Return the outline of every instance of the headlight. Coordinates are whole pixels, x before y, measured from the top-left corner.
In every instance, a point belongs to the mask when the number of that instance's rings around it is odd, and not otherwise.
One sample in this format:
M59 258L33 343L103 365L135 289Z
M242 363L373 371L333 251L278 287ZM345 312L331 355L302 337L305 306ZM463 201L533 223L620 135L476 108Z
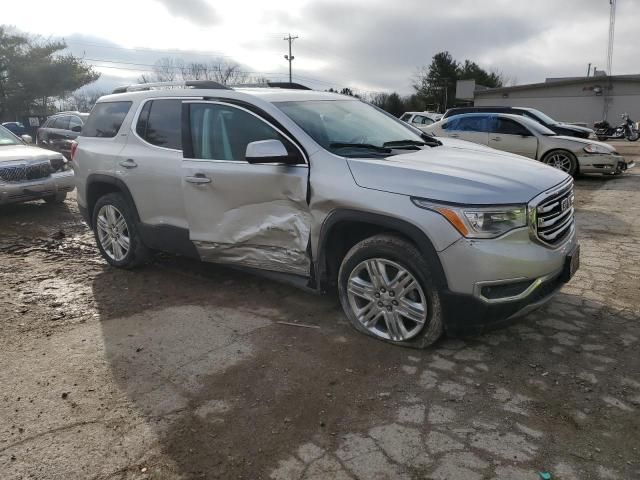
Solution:
M594 144L587 144L583 149L585 152L593 154L607 154L612 153L610 149L606 147Z
M513 229L525 227L527 223L527 209L526 205L489 206L485 207L444 205L417 198L412 198L413 203L419 207L435 211L443 216L464 236L468 238L495 238Z

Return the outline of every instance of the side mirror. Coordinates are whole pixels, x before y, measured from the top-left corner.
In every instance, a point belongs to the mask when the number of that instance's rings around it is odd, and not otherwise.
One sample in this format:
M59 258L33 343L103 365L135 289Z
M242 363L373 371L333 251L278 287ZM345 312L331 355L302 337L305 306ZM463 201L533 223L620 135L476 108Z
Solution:
M270 140L255 141L248 144L246 148L245 158L248 163L275 163L296 164L300 163L299 158L290 155L283 143L280 140L272 139Z
M24 135L21 135L21 139L26 143L28 144L32 144L33 142L33 140L31 136L26 134L22 134Z
M80 133L82 130L82 126L81 126L78 125L71 128L71 131L74 132Z

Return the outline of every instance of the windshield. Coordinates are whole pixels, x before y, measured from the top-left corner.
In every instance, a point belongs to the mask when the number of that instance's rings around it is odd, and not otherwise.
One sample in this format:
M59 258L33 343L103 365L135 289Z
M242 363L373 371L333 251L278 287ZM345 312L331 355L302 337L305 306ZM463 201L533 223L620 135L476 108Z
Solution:
M425 139L408 127L379 111L371 105L355 100L320 100L316 101L303 101L277 102L277 106L320 145L327 150L340 156L388 156L393 154L391 149L402 148L416 149L425 144Z
M8 130L4 127L0 126L0 146L15 145L22 145L23 143L14 135Z
M546 124L555 124L560 123L555 120L542 112L538 110L530 108L526 108L528 109L523 109L529 112L538 119L545 123Z

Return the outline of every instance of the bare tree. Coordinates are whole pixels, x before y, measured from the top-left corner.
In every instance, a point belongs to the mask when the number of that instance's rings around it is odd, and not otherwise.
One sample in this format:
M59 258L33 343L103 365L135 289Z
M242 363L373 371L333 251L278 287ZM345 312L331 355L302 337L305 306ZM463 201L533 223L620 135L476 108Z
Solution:
M74 92L67 98L60 102L60 106L62 110L75 110L81 112L90 112L93 107L99 98L111 92L109 92L93 89L95 90L78 90Z
M248 72L243 71L239 64L218 59L205 62L185 62L182 58L164 57L154 63L152 74L144 74L138 79L141 83L195 80L211 80L223 84L241 84L257 80L251 78ZM257 81L267 81L258 76Z

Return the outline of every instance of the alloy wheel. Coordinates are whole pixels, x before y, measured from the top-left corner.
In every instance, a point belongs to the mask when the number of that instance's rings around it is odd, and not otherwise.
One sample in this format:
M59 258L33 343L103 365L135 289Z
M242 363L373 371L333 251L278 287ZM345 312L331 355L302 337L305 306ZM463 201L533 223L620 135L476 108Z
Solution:
M567 154L560 152L556 152L551 155L546 159L545 163L548 165L563 171L570 174L572 167L572 159Z
M350 306L361 325L374 335L388 340L403 341L413 338L420 332L426 323L428 308L425 293L416 278L406 269L400 265L387 259L377 258L372 258L363 261L355 267L348 278L347 291Z
M102 247L106 254L113 260L118 262L123 260L128 254L130 247L130 236L128 226L125 218L121 212L113 205L108 204L103 206L98 212L96 226L99 240Z

